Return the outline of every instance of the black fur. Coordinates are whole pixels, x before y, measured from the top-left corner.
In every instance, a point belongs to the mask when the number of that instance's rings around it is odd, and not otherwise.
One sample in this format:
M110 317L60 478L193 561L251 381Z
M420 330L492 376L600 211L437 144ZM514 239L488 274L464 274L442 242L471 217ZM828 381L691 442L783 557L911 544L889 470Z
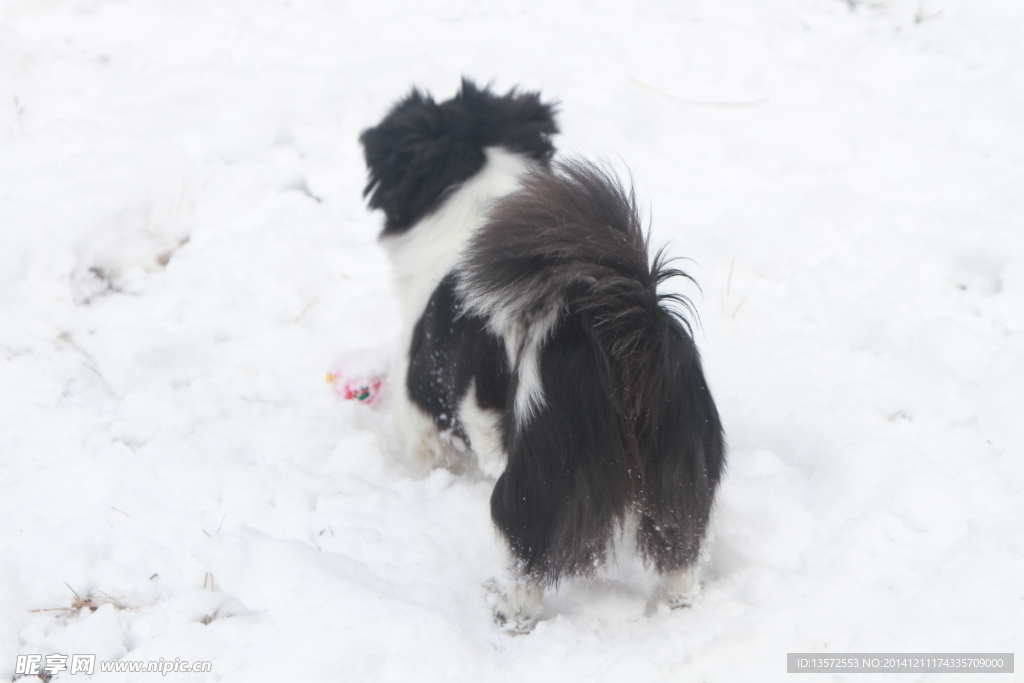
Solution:
M590 573L603 556L618 522L631 510L639 514L639 550L662 573L692 564L699 554L724 461L724 440L718 414L704 378L699 357L684 318L667 304L686 300L656 292L660 282L683 273L666 267L660 253L651 264L634 198L602 169L576 161L527 177L522 190L497 201L489 222L471 243L460 271L460 293L480 309L498 309L529 326L553 308L559 311L559 321L539 357L545 402L536 415L521 424L507 411L505 444L509 462L492 495L492 516L523 563L523 573L545 584L567 575Z
M435 420L441 433L448 431L465 441L469 441L458 419L458 406L472 380L476 379L476 400L480 407L504 411L509 382L509 370L504 347L499 339L486 330L486 321L478 316L467 314L456 297L454 275L448 275L436 288L414 329L410 348L406 388L411 399Z
M497 481L491 499L491 518L507 538L523 575L546 584L565 576L590 574L602 561L616 523L622 519L630 500L630 473L622 453L626 426L619 417L603 385L607 378L600 350L593 344L586 320L580 314L570 314L560 323L541 354L541 375L545 391L545 405L524 425L517 425L510 411L506 414L505 441L508 463L505 471Z
M499 146L546 164L555 150L549 137L557 132L553 105L542 103L537 93L520 93L513 89L501 97L463 78L461 89L453 98L439 104L416 89L394 106L379 125L363 132L360 138L369 170L369 180L364 192L372 208L383 210L386 216L384 235L396 234L407 230L438 207L448 193L480 171L485 162L484 148Z

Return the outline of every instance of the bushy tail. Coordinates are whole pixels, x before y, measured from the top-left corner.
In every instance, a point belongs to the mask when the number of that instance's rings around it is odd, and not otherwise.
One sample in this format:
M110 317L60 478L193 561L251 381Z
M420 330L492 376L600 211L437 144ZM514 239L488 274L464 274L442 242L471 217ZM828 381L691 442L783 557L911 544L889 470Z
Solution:
M721 428L685 318L672 303L688 308L686 299L656 291L667 278L686 275L669 267L660 252L651 262L633 192L625 190L607 170L576 160L527 177L520 191L497 202L486 227L475 237L459 270L459 292L469 311L485 318L493 331L505 339L513 372L509 401L514 405L504 431L509 463L492 496L492 514L522 562L524 574L549 583L566 574L588 574L600 562L617 523L632 509L641 519L639 547L660 572L690 564L699 553L724 455Z

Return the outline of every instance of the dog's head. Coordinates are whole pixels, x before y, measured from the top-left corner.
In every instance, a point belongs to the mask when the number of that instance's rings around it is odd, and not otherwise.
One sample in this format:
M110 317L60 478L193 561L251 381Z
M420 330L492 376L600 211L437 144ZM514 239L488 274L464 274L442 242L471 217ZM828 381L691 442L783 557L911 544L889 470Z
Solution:
M499 146L546 165L555 150L549 137L557 132L553 105L541 102L539 93L510 91L504 95L496 95L486 88L482 89L463 78L461 90L451 99L437 104L430 95L413 89L409 95L394 106L380 124L363 132L360 137L369 173L369 180L364 192L371 208L384 210L386 218L383 235L396 234L405 231L440 205L448 193L480 171L485 162L484 148Z

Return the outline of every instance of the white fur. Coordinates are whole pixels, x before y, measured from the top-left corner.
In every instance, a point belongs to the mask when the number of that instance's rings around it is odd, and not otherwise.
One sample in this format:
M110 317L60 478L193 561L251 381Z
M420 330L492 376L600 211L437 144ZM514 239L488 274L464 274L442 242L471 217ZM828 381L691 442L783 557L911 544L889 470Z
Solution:
M520 425L525 424L544 403L543 387L540 372L540 353L542 345L556 324L560 311L559 307L552 307L538 320L526 325L521 335L521 348L515 364L518 379L518 383L514 406L516 423Z
M494 606L494 614L496 621L500 623L505 630L513 634L525 634L533 630L543 611L544 590L541 585L533 581L518 578L518 571L510 570L505 593L501 595L498 601ZM518 562L510 552L510 559L512 567Z
M502 148L493 147L484 149L487 159L483 169L448 196L439 208L402 234L383 238L382 243L390 255L401 305L404 327L410 332L422 313L432 293L445 275L451 271L471 236L481 227L491 202L496 198L515 190L522 175L535 167L535 163L520 155L512 153Z
M491 201L518 188L520 177L537 167L534 161L501 148L485 148L487 160L481 171L452 192L438 208L404 233L381 239L391 259L401 308L402 330L399 340L399 353L391 373L395 387L393 417L398 436L416 461L427 466L450 464L457 445L443 439L431 417L411 401L405 388L409 350L413 330L432 294L444 276L452 270L471 237L482 226ZM479 418L471 428L480 432L476 438L468 432L471 442L490 443L497 435L483 436L486 420L481 416L472 415ZM490 474L497 465L493 454L488 452L480 466Z
M482 408L476 403L475 379L470 385L468 390L460 405L459 412L459 420L470 442L471 447L476 456L480 469L489 476L496 478L503 472L506 464L506 455L502 447L500 427L502 416L500 411Z
M700 587L697 576L697 563L680 569L674 572L662 575L661 580L667 604L672 608L687 607L691 605L699 592Z
M561 300L552 300L540 313L524 310L523 300L511 299L507 292L480 293L464 282L460 280L457 289L468 310L485 319L491 332L504 341L510 366L519 381L513 407L517 425L524 425L544 404L544 392L540 374L539 360L541 347L554 328L561 312Z

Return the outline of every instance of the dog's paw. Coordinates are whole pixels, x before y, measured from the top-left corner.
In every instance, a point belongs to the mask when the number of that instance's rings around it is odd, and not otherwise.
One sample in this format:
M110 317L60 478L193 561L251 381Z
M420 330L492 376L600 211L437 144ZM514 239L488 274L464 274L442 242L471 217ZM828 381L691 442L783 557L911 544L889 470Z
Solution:
M541 616L543 604L543 589L535 585L514 583L510 584L507 592L501 593L496 581L492 579L484 584L485 589L494 596L492 606L495 622L507 633L514 635L522 635L530 633L535 627Z
M503 631L511 635L523 635L528 634L534 630L539 618L539 614L531 615L516 614L509 617L502 609L496 609L494 613L495 623L501 627Z
M700 592L700 586L695 565L662 576L662 601L670 609L688 608L694 604Z
M699 591L695 590L687 593L666 593L663 598L664 603L672 610L692 607L697 597Z

